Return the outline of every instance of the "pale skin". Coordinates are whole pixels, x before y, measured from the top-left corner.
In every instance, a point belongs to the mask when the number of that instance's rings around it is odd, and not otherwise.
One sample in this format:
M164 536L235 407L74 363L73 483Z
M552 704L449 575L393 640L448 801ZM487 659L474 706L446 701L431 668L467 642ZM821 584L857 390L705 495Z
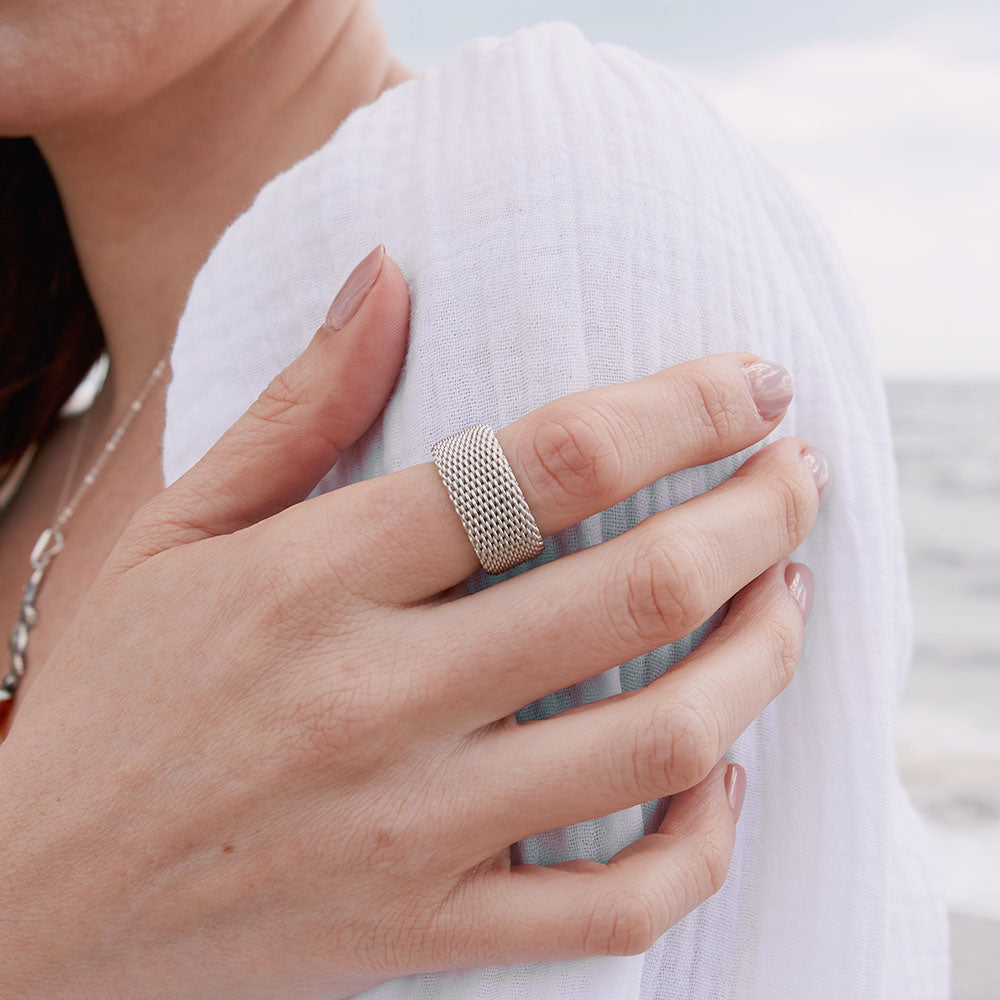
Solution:
M99 312L112 360L112 374L91 419L82 468L93 460L158 359L167 353L192 278L217 237L269 178L322 143L350 111L413 74L392 53L370 2L255 0L209 4L155 0L0 3L0 134L34 134L56 176L79 258ZM43 663L132 512L162 488L159 445L162 434L165 379L125 438L118 458L104 471L100 492L83 504L72 525L73 538L46 587L44 615L32 638L33 660ZM77 430L69 421L46 444L0 532L0 566L25 566L33 541L51 518ZM0 581L0 608L16 609L23 583L18 573L5 573ZM147 41L140 45L133 36L146 24Z
M812 578L787 558L813 525L821 495L805 440L789 437L760 450L730 481L611 540L467 597L460 584L479 564L431 462L302 502L316 481L379 415L405 357L409 293L389 256L357 311L338 331L326 326L203 461L165 492L158 477L163 392L157 393L73 522L45 595L14 722L0 750L0 837L5 845L4 987L16 996L338 997L414 971L640 951L723 883L735 835L743 777L719 758L792 677L801 644ZM193 4L1 4L0 65L12 66L22 89L0 109L4 130L35 133L59 181L84 269L105 326L117 380L100 398L89 449L93 455L168 342L192 275L217 234L269 176L321 143L344 115L408 73L390 54L368 5L271 2L214 4L192 50ZM568 527L672 471L734 454L772 432L783 414L761 415L744 371L752 355L720 355L554 401L497 432L544 535ZM517 707L683 636L732 598L725 621L695 653L649 688L528 726L512 724ZM523 837L670 794L663 825L604 865L582 860L546 868L512 865L508 845ZM0 531L2 565L25 565L30 544L51 515L74 428L65 426L46 445ZM22 580L5 574L0 606L15 609Z

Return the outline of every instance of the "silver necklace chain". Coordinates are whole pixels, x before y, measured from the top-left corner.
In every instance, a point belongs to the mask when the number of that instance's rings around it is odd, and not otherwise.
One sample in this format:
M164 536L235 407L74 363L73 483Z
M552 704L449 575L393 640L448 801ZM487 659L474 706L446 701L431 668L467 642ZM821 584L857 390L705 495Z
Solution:
M19 617L9 635L10 669L0 682L0 704L12 701L27 667L27 649L31 630L38 624L37 596L48 569L64 546L63 530L77 509L83 497L96 480L110 456L116 451L125 433L144 405L151 391L165 370L168 360L165 356L156 365L136 397L71 496L69 492L82 454L86 430L93 406L88 409L81 423L56 507L56 516L50 525L40 534L33 547L29 558L31 573L25 587Z

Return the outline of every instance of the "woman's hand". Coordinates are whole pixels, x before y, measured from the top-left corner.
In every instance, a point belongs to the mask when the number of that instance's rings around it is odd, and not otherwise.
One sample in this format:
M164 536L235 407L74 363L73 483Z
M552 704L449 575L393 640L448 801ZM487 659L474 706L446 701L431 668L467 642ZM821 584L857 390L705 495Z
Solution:
M326 327L199 464L137 513L23 704L0 754L0 841L4 846L3 967L0 992L17 997L337 997L416 971L641 951L720 886L727 871L741 792L719 757L791 677L800 649L809 575L785 559L811 528L819 502L815 458L797 438L761 449L729 481L614 538L468 596L454 596L478 561L432 461L297 503L380 409L405 346L406 287L388 259L356 315L336 334ZM672 471L730 456L774 429L786 399L759 414L744 367L752 355L720 355L557 400L497 431L542 533L548 535L608 507ZM663 825L604 865L584 860L543 867L511 865L508 845L529 835L672 794ZM536 723L515 726L511 713L533 700L684 636L736 594L723 623L693 654L647 688ZM363 365L367 342L381 346ZM385 326L404 332L376 339Z

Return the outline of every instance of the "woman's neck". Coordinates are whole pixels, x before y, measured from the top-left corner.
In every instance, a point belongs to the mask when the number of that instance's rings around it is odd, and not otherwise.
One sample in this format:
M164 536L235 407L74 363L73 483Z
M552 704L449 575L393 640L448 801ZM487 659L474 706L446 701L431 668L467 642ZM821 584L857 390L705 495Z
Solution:
M135 394L158 358L167 352L192 279L218 237L268 179L321 145L352 110L373 100L382 90L414 75L392 56L371 0L362 0L350 5L304 0L287 7L278 19L258 27L148 101L119 114L36 137L56 179L85 277L102 322L116 375L111 390L121 406Z

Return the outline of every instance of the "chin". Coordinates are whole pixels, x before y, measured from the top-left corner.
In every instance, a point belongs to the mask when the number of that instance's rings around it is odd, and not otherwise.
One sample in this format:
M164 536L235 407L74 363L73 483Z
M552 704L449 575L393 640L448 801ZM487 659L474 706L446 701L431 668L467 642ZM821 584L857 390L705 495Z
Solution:
M237 0L216 0L212 3L200 3L196 0L33 0L0 0L0 135L34 135L129 111L169 86L219 49L239 26L233 13Z
M112 88L97 86L91 76L74 77L63 72L44 77L39 75L10 77L8 65L4 65L0 70L0 136L36 136L60 131L99 117L125 111L135 100L135 94L130 98Z
M5 15L0 14L0 135L31 135L68 126L96 116L116 114L148 97L165 75L158 72L164 62L162 56L151 61L146 56L146 46L109 24L103 34L94 23L81 35L62 25L52 31L28 18L26 25L11 25Z

